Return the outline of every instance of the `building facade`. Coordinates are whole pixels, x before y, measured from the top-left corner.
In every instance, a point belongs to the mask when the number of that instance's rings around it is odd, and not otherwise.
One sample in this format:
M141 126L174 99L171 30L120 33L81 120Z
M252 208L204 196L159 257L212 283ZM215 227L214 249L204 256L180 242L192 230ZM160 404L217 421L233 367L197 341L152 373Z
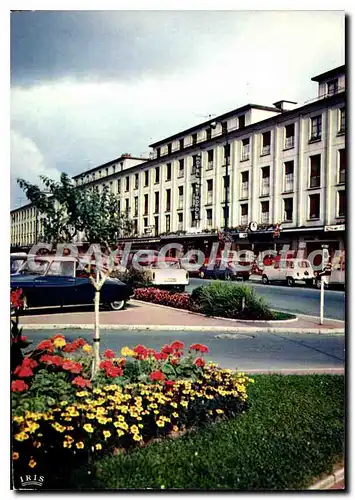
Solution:
M143 236L202 238L222 227L231 231L237 244L250 244L250 238L244 239L251 221L255 223L255 241L262 240L265 233L276 224L281 224L280 242L289 243L293 249L302 241L310 251L322 242L326 242L335 250L344 248L346 158L345 129L345 65L312 78L318 85L318 96L301 106L291 101L280 101L271 106L248 104L150 145L153 151L149 160L125 155L113 161L77 175L73 178L77 186L102 189L106 186L121 197L118 210L126 212L133 221L135 235ZM21 234L29 240L29 231L20 233L17 228L16 235Z

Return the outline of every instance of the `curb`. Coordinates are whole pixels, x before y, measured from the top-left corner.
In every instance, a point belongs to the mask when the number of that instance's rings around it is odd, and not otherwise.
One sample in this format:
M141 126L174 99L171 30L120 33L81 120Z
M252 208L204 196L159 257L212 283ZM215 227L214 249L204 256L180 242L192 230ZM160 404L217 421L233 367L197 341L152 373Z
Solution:
M339 482L344 480L344 468L341 469L331 474L325 478L317 482L308 488L308 490L329 490L331 487Z
M100 327L101 330L110 330L121 331L126 330L131 331L135 330L158 331L208 331L238 333L292 333L315 334L344 334L344 329L335 329L297 328L257 327L210 326L188 325L145 325L101 324ZM94 330L94 324L25 324L19 326L25 330L42 330L63 329Z

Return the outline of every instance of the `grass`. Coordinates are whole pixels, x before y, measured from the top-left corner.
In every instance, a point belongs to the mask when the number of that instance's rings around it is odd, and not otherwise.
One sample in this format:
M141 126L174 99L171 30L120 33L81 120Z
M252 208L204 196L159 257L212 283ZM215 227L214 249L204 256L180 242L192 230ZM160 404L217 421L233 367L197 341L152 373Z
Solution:
M344 428L344 377L339 375L256 375L254 384L250 388L250 410L234 420L224 421L178 438L152 444L126 455L108 456L91 466L91 475L84 469L77 471L73 478L73 486L80 489L92 488L119 489L149 489L230 490L279 490L307 488L320 474L331 472L333 464L341 460L343 456Z
M296 318L296 315L289 313L278 311L272 311L274 321L275 320L285 320L292 319Z

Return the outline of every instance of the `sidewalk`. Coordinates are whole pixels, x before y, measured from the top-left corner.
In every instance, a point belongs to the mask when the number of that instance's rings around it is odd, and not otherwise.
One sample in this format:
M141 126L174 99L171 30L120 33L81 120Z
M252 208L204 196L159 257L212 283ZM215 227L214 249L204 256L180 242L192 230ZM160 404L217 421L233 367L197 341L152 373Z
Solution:
M197 314L164 306L133 300L127 304L127 308L122 311L100 311L100 325L120 329L135 326L148 327L162 326L181 327L181 329L214 329L222 331L269 331L313 333L342 333L345 326L344 322L334 320L325 320L322 328L319 324L318 318L299 316L297 320L282 322L246 322L215 318L210 318ZM20 318L20 323L23 327L58 325L58 326L71 325L91 328L94 323L94 313L93 308L77 308L45 309L29 312Z

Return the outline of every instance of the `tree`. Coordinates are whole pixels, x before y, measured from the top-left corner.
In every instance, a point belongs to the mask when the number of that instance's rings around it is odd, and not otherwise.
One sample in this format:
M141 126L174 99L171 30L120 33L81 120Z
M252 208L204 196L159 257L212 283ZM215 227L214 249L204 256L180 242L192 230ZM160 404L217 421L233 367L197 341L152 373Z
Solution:
M130 235L132 231L132 223L125 214L120 213L118 209L119 199L117 195L109 192L107 186L100 192L97 188L91 190L84 187L76 187L67 174L63 173L59 183L45 176L39 177L46 188L46 194L38 186L30 183L23 179L16 180L28 199L41 214L41 221L43 228L43 237L44 241L55 245L59 243L73 243L74 238L82 235L86 243L99 245L100 249L104 248L110 256L112 248L120 237ZM90 280L95 289L95 306L94 359L93 374L97 370L99 363L99 309L101 288L113 269L114 263L112 259L107 258L104 266L102 261L95 264L96 273L90 275Z

